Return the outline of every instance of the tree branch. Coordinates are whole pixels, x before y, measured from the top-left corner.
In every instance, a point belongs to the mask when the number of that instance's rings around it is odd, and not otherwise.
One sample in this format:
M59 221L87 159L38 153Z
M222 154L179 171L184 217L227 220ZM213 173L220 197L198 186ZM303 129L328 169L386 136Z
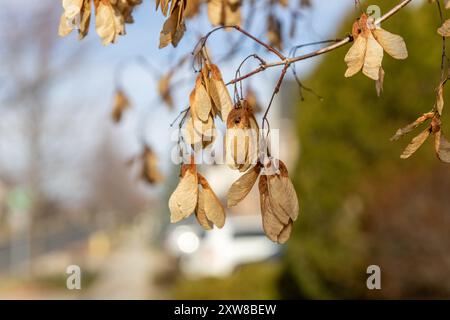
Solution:
M260 45L264 47L269 51L273 53L278 56L281 60L285 60L286 58L280 51L268 44L262 41L240 27L236 25L229 25L225 26L221 26L214 29L209 32L203 37L200 40L196 46L194 51L193 54L198 50L199 44L201 49L205 46L206 42L208 39L214 32L225 29L230 28L234 29L240 32L247 37L251 39Z
M304 55L299 56L287 59L282 59L283 61L268 63L262 65L250 72L238 78L234 79L227 83L227 86L241 81L269 68L289 65L293 63L315 57L335 50L353 41L353 37L351 35L347 35L346 37L339 41L333 44L323 48ZM381 23L387 20L394 15L404 7L409 4L413 0L404 0L394 7L381 17L375 21L376 25ZM236 30L238 30L242 32L241 28ZM252 35L251 39L255 39Z

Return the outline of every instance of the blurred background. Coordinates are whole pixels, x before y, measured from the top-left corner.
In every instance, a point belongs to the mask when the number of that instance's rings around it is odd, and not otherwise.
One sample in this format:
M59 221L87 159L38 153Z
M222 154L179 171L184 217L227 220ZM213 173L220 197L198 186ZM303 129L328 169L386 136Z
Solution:
M437 161L430 142L406 162L398 158L408 140L392 143L388 140L397 130L432 108L435 88L439 83L441 43L435 29L441 24L436 7L417 0L383 25L388 30L404 37L410 54L405 63L384 58L385 90L379 99L373 82L361 75L344 80L346 48L297 64L298 77L315 92L304 91L302 101L296 81L289 75L271 110L271 128L280 128L281 158L286 162L299 196L301 213L289 242L282 246L270 242L262 231L257 190L228 214L226 228L205 233L191 220L170 226L167 200L177 183L179 167L170 161L171 152L176 144L170 124L187 104L195 75L189 62L177 74L176 87L172 88L175 108L169 109L158 96L158 80L181 58L192 50L195 43L211 27L204 13L187 23L188 32L177 48L158 49L159 33L165 17L154 11L154 1L145 1L134 11L135 23L127 26L127 34L115 44L104 48L92 27L87 39L78 42L75 34L61 39L57 33L62 8L60 1L1 0L0 25L3 31L0 35L0 299L205 299L450 298L450 168ZM347 35L358 12L354 0L312 0L310 6L298 12L295 35L284 45L286 51L295 45ZM222 70L226 81L233 78L237 66L248 54L256 52L271 62L272 57L238 35L224 32L211 37L209 49ZM159 159L157 165L165 179L156 186L141 180L139 164L129 160L139 156L147 144ZM229 185L239 176L222 164L200 168L224 204ZM252 78L243 85L253 90L262 107L266 107L280 70L270 70ZM110 118L115 89L118 85L126 91L132 106L117 125ZM382 273L382 289L370 291L366 286L368 265L379 265ZM81 290L68 290L66 268L77 264L81 269ZM261 4L248 29L264 39L263 20L265 6ZM362 2L379 5L383 13L392 6L392 0ZM239 44L237 52L230 57L224 57L233 41ZM282 21L289 21L288 13L281 9L277 13ZM318 47L298 49L298 55ZM449 127L449 118L444 115L444 129ZM244 19L250 11L244 0Z

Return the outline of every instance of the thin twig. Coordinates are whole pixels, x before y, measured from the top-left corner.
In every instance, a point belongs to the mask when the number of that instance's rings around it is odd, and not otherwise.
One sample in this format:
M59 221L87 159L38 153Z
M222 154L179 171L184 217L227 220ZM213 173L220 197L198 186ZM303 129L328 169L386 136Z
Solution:
M268 122L267 119L268 114L273 103L273 101L275 97L278 93L279 92L283 81L288 69L289 69L290 64L286 64L283 69L277 82L277 84L272 94L268 107L267 107L263 116L262 123L262 128L264 131L265 123L266 122Z
M303 44L293 47L290 51L290 55L295 56L297 51L298 50L305 47L317 45L321 44L334 43L341 41L343 39L329 39L331 40L327 40L312 42Z
M323 97L321 96L312 89L309 87L305 86L298 76L297 71L295 67L295 65L291 65L291 69L293 76L299 87L300 91L300 97L301 101L304 101L303 89L304 90L312 94L318 99L321 101L323 101Z
M262 65L258 68L244 75L239 78L231 80L227 85L233 84L248 78L253 75L265 70L266 69L274 67L282 66L315 57L326 53L332 51L345 45L353 40L351 36L347 36L347 37L336 43L327 47L323 48L307 54L287 59L282 61L269 63Z
M187 114L190 108L191 107L188 107L186 108L181 111L180 112L170 125L170 127L173 127L174 125L181 116L182 116L182 114L184 119Z
M235 29L265 48L276 55L281 59L279 60L285 60L286 58L282 53L275 48L259 39L251 34L240 27L236 25L229 25L225 26L221 26L214 29L209 32L203 37L200 40L195 47L193 54L195 54L195 52L199 50L199 45L201 50L205 45L208 39L211 35L217 31L229 28Z
M254 70L244 75L239 78L231 80L227 85L233 84L236 82L241 81L250 77L266 69L274 67L283 66L294 63L311 58L322 55L335 50L353 41L353 37L351 35L347 35L346 37L339 41L333 44L310 53L280 61L265 64ZM374 24L377 25L385 21L391 17L412 1L413 0L404 0L394 7L384 15L375 21Z
M441 83L446 77L447 79L448 75L445 75L445 70L446 54L446 37L444 36L442 36L442 46L441 65L440 67L441 71ZM441 26L444 22L444 18L443 13L441 6L440 1L436 1L437 6L440 18L441 24Z

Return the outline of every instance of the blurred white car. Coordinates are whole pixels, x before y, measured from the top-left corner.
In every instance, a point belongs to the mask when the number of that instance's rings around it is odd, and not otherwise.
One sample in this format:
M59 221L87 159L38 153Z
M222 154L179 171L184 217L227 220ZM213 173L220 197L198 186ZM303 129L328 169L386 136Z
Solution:
M262 261L279 256L283 247L274 243L267 238L262 230L261 216L251 215L253 216L238 216L228 217L224 228L211 230L206 232L194 222L187 224L175 226L169 230L166 240L166 248L172 256L179 258L179 266L182 272L187 276L195 278L211 276L216 277L223 277L228 276L240 265Z

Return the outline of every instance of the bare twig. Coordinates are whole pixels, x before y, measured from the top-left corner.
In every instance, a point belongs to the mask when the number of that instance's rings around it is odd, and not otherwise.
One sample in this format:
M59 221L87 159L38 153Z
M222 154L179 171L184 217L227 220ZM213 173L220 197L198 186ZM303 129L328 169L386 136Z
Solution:
M234 29L240 32L247 37L251 39L260 45L264 47L269 51L273 53L278 56L281 60L285 60L286 58L280 51L259 39L251 34L240 27L236 25L229 25L227 26L221 26L214 29L209 32L203 37L200 40L195 47L193 54L198 50L204 47L208 39L211 35L217 31L225 29L230 29L228 28Z
M265 122L268 122L267 119L268 114L273 103L273 101L275 97L278 93L279 92L283 81L288 69L289 69L290 65L291 64L285 64L284 68L283 68L279 78L277 82L276 86L272 94L268 107L267 107L263 116L262 123L262 127L263 131L265 127Z
M283 66L312 58L335 50L353 41L353 37L351 35L347 35L346 37L339 41L328 46L304 55L294 57L280 61L269 63L262 65L258 68L244 75L239 78L231 80L227 85L233 84L236 82L241 81L250 77L266 69L274 67ZM385 21L391 17L412 1L413 0L403 0L384 15L375 21L375 24L379 24ZM252 35L252 39L254 38ZM264 45L267 46L267 44Z
M321 44L334 43L341 41L343 39L329 39L331 40L327 40L312 42L303 44L293 47L290 51L290 55L295 56L297 51L298 50L305 47L317 45Z
M190 109L190 107L186 107L188 108L183 109L177 116L170 125L170 127L173 127L180 117L182 117L182 121L181 119L180 123L183 123L183 121L186 117ZM182 126L181 124L180 126Z
M448 71L446 75L445 70L445 64L446 60L448 60L446 53L446 37L444 36L442 36L442 47L441 64L440 68L441 72L441 82L445 80L448 76ZM440 1L436 1L437 6L440 18L441 24L441 26L444 22L444 18L443 13L441 6Z

